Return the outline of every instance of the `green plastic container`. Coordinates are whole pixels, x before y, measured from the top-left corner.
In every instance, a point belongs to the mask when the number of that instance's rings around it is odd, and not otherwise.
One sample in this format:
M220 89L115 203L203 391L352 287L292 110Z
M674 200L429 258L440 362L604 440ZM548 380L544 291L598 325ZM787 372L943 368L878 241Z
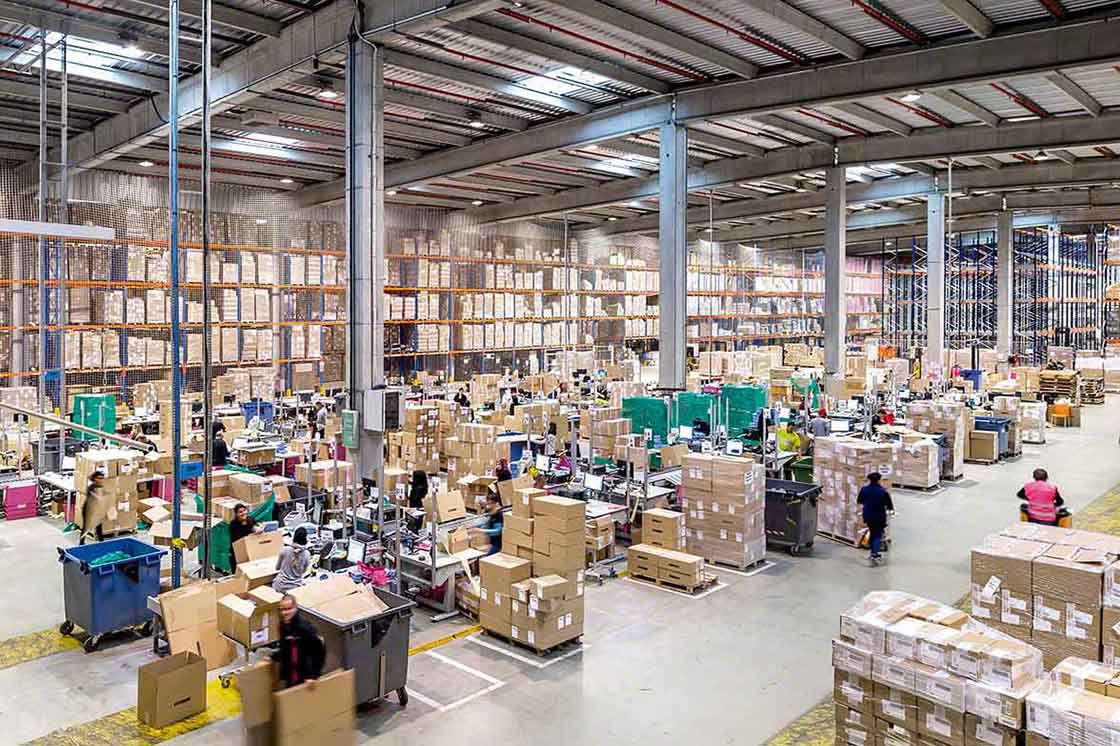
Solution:
M100 430L104 432L112 433L116 432L116 397L111 394L80 394L74 396L74 401L71 422ZM74 437L83 440L98 440L97 436L85 433L77 432Z
M811 456L792 461L789 467L795 481L805 483L813 483L814 461Z
M726 417L726 424L728 437L735 438L744 431L751 428L756 413L767 406L768 392L763 386L745 384L724 386L721 390L719 406L721 415Z
M713 426L712 415L713 403L718 404L717 397L711 394L692 392L682 392L677 394L672 414L672 427L678 427L682 424L692 426L697 419Z
M648 428L655 437L659 437L663 440L667 439L668 431L668 413L666 400L656 397L627 397L622 400L621 417L632 419L632 433L642 433Z

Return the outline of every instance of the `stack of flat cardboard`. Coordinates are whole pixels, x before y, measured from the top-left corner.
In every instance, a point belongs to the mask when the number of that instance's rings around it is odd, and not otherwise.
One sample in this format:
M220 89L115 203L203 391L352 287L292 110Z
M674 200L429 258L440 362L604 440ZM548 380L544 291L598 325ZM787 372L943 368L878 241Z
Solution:
M872 592L841 616L840 635L833 640L834 700L837 744L922 744L950 746L1013 746L1022 742L1026 697L1043 674L1041 652L1024 643L1006 637L955 609L905 593Z
M856 503L859 491L867 482L867 475L873 472L883 474L881 484L888 490L893 482L892 465L894 455L891 444L879 444L842 438L822 437L815 440L814 481L822 490L818 503L818 524L820 531L854 544L858 543L865 528L862 519L862 510Z
M765 468L751 459L728 456L707 457L699 454L691 454L683 459L682 474L684 520L686 539L685 549L710 561L744 568L764 559L766 546L765 531ZM643 541L650 541L643 528Z
M907 417L911 427L917 431L929 434L945 434L951 457L942 463L942 477L954 479L963 474L963 466L966 453L966 439L967 433L965 416L966 406L961 402L945 400L913 402L907 407Z

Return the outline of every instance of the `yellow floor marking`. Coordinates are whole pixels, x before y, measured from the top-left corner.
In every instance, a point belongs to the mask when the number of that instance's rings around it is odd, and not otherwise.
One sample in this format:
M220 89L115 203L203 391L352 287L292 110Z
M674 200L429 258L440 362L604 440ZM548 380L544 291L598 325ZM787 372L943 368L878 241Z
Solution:
M830 697L799 717L767 742L764 746L829 746L835 742L834 708ZM1120 535L1120 485L1118 485L1073 515L1075 528L1091 531ZM955 604L967 612L971 608L968 594Z
M212 680L207 685L207 708L205 712L161 729L148 728L137 720L135 708L126 709L83 724L55 731L25 744L24 746L153 746L214 723L238 716L241 711L241 700L235 685L224 689L218 680ZM409 649L410 657L442 646L483 630L477 624Z
M0 641L0 670L58 653L81 648L81 642L74 638L60 634L56 628L35 632Z

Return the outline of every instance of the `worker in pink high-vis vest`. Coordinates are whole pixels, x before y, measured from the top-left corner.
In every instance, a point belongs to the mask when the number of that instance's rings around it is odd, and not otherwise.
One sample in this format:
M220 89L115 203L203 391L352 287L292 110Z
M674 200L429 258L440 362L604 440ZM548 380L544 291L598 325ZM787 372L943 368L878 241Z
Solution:
M1026 502L1023 508L1031 522L1053 525L1058 525L1058 508L1065 504L1056 485L1048 482L1048 474L1046 470L1040 468L1033 471L1033 481L1025 485L1018 493L1018 497Z

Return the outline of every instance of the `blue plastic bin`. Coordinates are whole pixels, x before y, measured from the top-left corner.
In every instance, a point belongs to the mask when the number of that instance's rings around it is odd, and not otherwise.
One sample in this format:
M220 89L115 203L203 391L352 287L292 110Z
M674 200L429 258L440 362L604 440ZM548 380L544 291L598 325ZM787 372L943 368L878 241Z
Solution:
M64 597L66 621L60 626L60 633L69 634L75 626L83 629L89 636L85 644L87 652L96 649L102 635L144 624L150 620L146 597L159 595L161 558L167 551L130 537L124 537L98 543L58 550L63 569ZM89 563L110 552L124 552L128 558L92 567Z
M258 416L263 424L271 424L274 418L274 406L272 402L258 399L241 403L241 410L247 426L254 416Z

